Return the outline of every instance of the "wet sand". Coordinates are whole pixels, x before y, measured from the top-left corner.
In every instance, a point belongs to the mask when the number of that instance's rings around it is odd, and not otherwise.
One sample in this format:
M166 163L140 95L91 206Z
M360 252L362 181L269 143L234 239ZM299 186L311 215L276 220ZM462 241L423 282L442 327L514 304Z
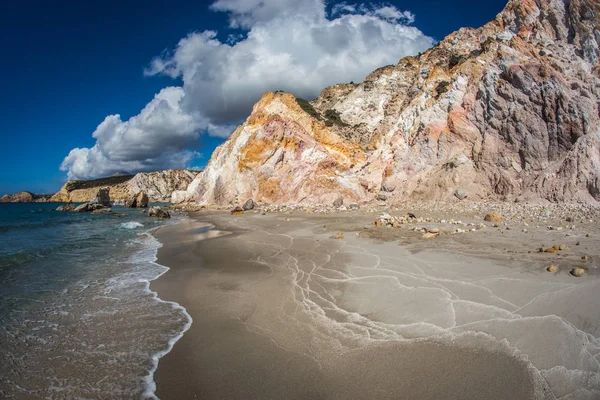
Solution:
M191 220L157 230L156 236L164 245L158 252L158 262L172 269L150 286L163 299L184 305L193 320L192 327L160 362L155 378L160 399L365 399L512 399L557 398L566 394L589 398L597 393L593 381L598 375L598 301L591 293L598 288L597 275L589 274L577 282L563 270L554 275L545 273L537 254L524 256L524 241L517 238L510 241L500 232L425 241L413 232L383 228L364 230L375 218L358 212L324 216L248 213L235 217L223 212L196 213ZM573 289L590 298L579 313L572 313ZM510 251L493 246L503 237ZM342 230L343 240L330 239ZM210 231L205 223L216 226ZM553 304L563 304L559 311Z

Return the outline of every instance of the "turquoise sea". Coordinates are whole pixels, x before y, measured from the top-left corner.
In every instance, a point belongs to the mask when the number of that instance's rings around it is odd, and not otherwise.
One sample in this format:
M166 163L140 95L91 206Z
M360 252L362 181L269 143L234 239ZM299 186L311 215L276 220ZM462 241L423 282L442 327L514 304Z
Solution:
M184 216L177 216L166 222L148 217L137 209L113 207L113 211L126 215L122 216L56 212L57 203L29 203L25 204L0 204L0 398L57 398L153 398L154 388L153 374L159 358L166 353L192 322L185 310L177 304L161 301L149 288L149 281L166 272L167 268L155 263L159 243L150 232L163 224L175 222Z

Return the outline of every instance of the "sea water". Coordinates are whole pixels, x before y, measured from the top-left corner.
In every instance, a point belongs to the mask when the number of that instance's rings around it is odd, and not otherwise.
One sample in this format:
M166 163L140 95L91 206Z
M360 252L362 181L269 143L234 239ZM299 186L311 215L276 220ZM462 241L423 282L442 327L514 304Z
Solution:
M185 310L177 304L160 300L149 288L149 282L166 272L167 268L156 263L156 254L160 244L151 234L151 230L184 217L177 217L167 222L148 217L138 209L112 208L125 216L54 212L58 204L30 203L26 204L0 204L0 398L154 398L153 375L159 358L168 352L174 343L190 325L191 321Z

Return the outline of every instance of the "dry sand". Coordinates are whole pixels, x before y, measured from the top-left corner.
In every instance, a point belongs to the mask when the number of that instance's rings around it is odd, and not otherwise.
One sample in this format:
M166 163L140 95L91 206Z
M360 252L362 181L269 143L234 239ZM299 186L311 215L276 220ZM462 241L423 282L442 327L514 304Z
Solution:
M579 223L575 229L552 231L531 221L525 233L520 220L477 231L425 240L407 225L397 229L373 226L377 214L354 212L322 216L300 213L232 216L224 212L202 212L179 224L159 229L156 235L163 244L158 262L172 269L151 285L161 298L183 304L194 321L189 331L160 362L155 378L160 399L517 399L552 398L600 399L600 283L595 262L600 255L593 233L598 231L595 222ZM553 254L536 252L538 247L557 242L570 248ZM575 265L588 269L582 278L572 277L568 272ZM460 217L466 222L482 223L472 215ZM560 267L554 274L544 270L551 263ZM456 227L438 224L448 231Z

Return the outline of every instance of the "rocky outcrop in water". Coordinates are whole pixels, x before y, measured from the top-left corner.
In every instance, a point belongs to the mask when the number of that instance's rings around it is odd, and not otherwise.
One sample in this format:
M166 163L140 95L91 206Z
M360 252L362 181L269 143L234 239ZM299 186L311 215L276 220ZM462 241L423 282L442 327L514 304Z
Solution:
M185 189L192 181L199 172L186 170L167 170L148 173L139 173L135 175L117 176L86 181L69 181L63 186L59 192L52 196L51 201L62 202L87 202L91 200L99 187L110 187L111 200L130 200L140 192L145 192L150 201L169 201L173 191Z
M74 212L76 207L74 204L69 202L69 203L61 205L56 208L56 211L61 212Z
M99 188L96 192L91 201L76 206L70 202L66 204L60 206L56 208L56 211L63 212L90 212L97 213L110 212L110 188Z
M494 20L478 29L462 28L425 53L376 70L360 84L341 84L327 88L311 103L284 93L268 93L255 105L251 115L213 155L206 169L193 181L185 192L173 192L172 201L217 205L236 205L251 197L259 202L276 203L330 204L341 196L349 201L378 201L394 203L407 199L418 200L478 201L483 199L512 201L544 199L557 202L577 201L594 202L600 200L600 74L599 53L600 3L595 0L512 0Z
M159 219L167 219L171 218L170 213L161 207L157 206L154 206L149 208L148 212L148 216L155 217Z
M133 179L133 175L123 175L91 180L74 180L66 182L60 190L51 199L51 201L58 202L88 202L92 200L99 188L106 187L110 188L110 192L112 200L119 199L126 199L130 197L127 190L127 182Z
M146 192L144 191L140 191L137 195L135 199L137 208L144 208L148 207L149 198Z
M34 202L44 202L49 201L50 195L43 195L31 193L26 191L16 193L12 194L6 194L0 198L0 203L13 203Z
M125 207L130 208L144 208L148 207L148 200L149 202L148 196L145 191L140 191L138 194L131 199L126 201L124 205Z
M96 193L90 202L90 204L96 204L101 205L106 207L110 207L110 188L100 188L102 189L98 189Z

